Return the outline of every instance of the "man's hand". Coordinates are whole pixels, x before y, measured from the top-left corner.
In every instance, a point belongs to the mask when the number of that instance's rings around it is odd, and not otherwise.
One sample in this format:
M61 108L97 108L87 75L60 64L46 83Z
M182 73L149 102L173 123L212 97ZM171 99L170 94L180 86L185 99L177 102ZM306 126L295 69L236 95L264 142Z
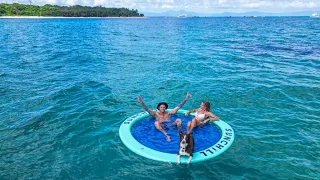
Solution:
M192 95L188 93L190 92L187 92L186 99L188 100L191 96Z

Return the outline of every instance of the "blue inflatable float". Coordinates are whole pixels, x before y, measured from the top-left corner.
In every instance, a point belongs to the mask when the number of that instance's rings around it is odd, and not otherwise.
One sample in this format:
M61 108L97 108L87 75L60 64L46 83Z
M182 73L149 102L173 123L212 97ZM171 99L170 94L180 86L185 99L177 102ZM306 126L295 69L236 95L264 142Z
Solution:
M166 162L173 162L171 163L177 162L177 154L174 154L162 152L147 147L136 140L132 134L132 129L138 122L151 117L147 112L141 112L126 119L121 125L119 129L119 134L122 141L130 150L144 157L154 160ZM233 130L230 125L220 119L219 121L209 121L210 124L216 126L220 129L221 137L215 144L208 148L197 152L194 152L193 157L191 163L201 162L207 160L211 159L219 155L228 149L232 144L234 140L235 134ZM187 163L188 156L181 156L181 163ZM179 110L176 114L184 114L187 110ZM191 113L192 117L195 114ZM177 143L177 147L179 146ZM170 111L170 109L167 110Z

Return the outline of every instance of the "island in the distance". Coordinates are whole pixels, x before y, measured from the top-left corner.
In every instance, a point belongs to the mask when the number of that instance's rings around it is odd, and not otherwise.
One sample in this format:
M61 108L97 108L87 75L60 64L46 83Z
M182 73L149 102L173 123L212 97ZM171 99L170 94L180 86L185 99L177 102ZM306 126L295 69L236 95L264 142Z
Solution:
M81 5L69 6L70 7L65 6L51 5L47 4L43 6L32 5L28 5L15 3L11 4L1 3L0 6L0 16L30 16L53 17L144 17L144 14L137 13L139 11L134 9L130 10L126 8L107 8L100 6L93 7L87 6L79 6Z

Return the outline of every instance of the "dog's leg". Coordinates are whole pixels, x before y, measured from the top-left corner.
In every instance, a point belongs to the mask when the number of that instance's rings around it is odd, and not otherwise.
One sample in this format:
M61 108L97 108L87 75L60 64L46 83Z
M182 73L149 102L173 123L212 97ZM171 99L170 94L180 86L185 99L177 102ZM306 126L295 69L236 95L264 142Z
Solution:
M193 157L191 156L189 156L187 164L188 162L188 165L191 161Z
M180 164L180 155L177 155L177 163Z

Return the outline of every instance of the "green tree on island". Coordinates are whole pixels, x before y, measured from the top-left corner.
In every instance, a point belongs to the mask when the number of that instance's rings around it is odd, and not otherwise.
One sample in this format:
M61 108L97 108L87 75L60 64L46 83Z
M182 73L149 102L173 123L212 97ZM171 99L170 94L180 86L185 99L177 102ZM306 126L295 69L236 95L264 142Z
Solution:
M12 4L8 4L2 3L0 6L0 16L46 16L69 17L143 17L145 14L139 14L137 10L133 10L135 9L130 10L126 8L107 8L100 6L93 7L76 5L67 7L68 6L63 6L51 5L47 4L43 6L29 5L20 4L16 3Z

